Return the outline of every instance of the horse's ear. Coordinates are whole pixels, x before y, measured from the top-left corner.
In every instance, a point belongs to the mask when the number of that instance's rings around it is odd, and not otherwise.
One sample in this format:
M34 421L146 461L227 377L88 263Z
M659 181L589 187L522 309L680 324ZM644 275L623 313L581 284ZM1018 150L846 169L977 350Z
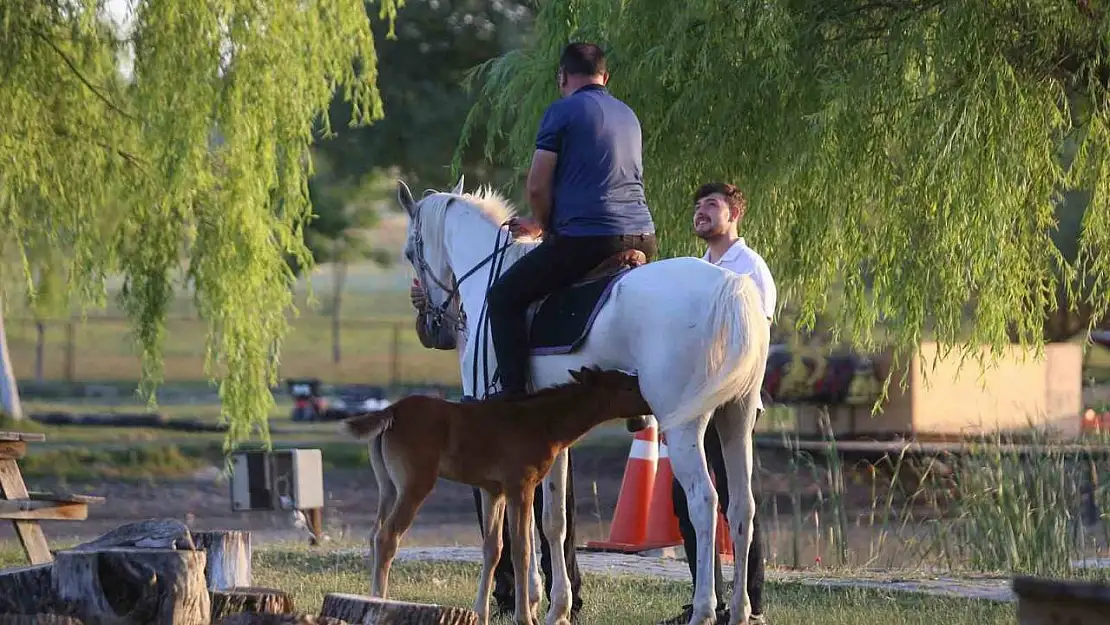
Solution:
M460 176L455 186L452 191L453 194L462 194L464 185L464 175L460 174Z
M568 370L568 372L571 377L575 382L582 383L583 381L583 371L585 371L585 367L581 371L577 371L572 369Z
M402 180L398 180L397 187L397 193L398 201L410 216L413 214L415 203L413 196L410 189Z

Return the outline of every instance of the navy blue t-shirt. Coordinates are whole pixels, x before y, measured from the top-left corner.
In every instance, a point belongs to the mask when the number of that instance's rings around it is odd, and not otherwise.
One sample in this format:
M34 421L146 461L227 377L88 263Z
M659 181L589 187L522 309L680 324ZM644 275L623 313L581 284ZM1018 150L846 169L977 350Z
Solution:
M551 226L558 235L581 236L636 234L655 234L654 224L645 199L643 180L641 127L633 111L600 85L589 85L551 104L544 113L536 139L536 148L557 153L558 157L554 178Z

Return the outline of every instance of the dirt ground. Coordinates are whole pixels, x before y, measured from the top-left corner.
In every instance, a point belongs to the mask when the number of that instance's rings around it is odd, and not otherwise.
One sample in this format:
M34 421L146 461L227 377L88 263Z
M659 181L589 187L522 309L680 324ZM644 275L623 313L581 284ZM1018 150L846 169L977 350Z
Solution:
M291 512L232 512L228 484L217 479L218 472L213 468L186 479L142 482L132 481L75 482L61 483L54 479L28 478L28 488L41 491L64 490L106 497L107 503L90 507L88 521L42 523L50 541L88 540L120 524L153 517L182 519L195 529L250 529L254 543L309 539L306 531L296 528ZM760 484L764 533L770 543L769 560L798 559L811 563L823 552L824 528L811 511L820 498L828 499L823 471L805 470L792 479L785 454L764 450L759 453ZM575 450L572 455L577 516L576 544L607 539L611 517L616 506L627 459L627 447L616 445ZM416 522L403 541L403 546L477 546L479 539L473 495L469 487L441 480L418 514ZM376 487L369 467L357 470L333 470L325 472L325 528L334 543L364 544L376 512ZM865 516L872 497L870 487L849 476L845 499L850 518ZM805 540L797 541L791 513L791 489L795 484L801 492ZM863 549L873 537L867 527L849 528ZM15 540L14 530L6 523L0 526L0 540Z

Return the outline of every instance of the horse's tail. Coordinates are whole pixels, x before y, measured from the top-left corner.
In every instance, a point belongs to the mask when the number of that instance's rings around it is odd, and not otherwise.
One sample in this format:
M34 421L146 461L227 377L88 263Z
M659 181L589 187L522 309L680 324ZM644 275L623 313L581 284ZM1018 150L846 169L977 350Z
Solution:
M391 427L394 417L393 412L387 407L386 409L357 415L344 420L340 428L342 433L357 439L364 439L375 438Z
M759 390L765 367L770 338L770 325L763 312L761 297L755 282L749 275L725 272L712 296L707 324L711 332L706 351L706 370L700 384L687 392L673 423L683 423L715 409L722 404L735 398L748 396Z

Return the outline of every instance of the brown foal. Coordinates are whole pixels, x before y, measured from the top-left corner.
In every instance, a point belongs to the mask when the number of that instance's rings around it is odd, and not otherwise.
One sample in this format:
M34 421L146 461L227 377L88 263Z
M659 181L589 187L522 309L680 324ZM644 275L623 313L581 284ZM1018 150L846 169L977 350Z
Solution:
M574 382L540 390L525 397L460 403L419 395L406 397L385 409L352 417L343 422L348 435L369 440L369 454L379 489L378 517L374 529L372 596L386 598L388 574L401 538L410 526L417 511L440 477L482 489L487 495L483 497L484 561L474 609L487 624L494 568L502 552L502 521L508 504L513 568L515 572L515 623L529 625L538 617L539 596L530 597L529 579L533 569L532 515L534 492L559 454L597 425L609 420L652 414L641 394L637 377L620 372L584 368L570 373Z

